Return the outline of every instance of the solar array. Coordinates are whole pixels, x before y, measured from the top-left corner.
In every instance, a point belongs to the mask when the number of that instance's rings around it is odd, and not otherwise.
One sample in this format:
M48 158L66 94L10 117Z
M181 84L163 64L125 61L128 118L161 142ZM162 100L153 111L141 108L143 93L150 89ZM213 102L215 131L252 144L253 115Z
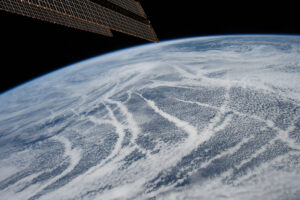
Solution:
M34 18L41 20L66 26L107 36L113 36L110 30L114 30L150 41L158 41L157 37L144 12L140 4L133 0L0 0L0 9L10 12Z

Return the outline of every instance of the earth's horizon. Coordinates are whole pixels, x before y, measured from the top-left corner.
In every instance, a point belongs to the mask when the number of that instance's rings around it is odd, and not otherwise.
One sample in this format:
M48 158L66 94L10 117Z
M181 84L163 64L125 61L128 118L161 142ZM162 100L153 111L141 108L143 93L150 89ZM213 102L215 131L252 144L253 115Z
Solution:
M300 196L300 35L289 35L245 34L241 35L231 35L187 38L139 46L113 52L80 62L50 73L0 94L0 197L4 199L24 200L51 199L145 199L149 200L168 199L244 199L297 200Z

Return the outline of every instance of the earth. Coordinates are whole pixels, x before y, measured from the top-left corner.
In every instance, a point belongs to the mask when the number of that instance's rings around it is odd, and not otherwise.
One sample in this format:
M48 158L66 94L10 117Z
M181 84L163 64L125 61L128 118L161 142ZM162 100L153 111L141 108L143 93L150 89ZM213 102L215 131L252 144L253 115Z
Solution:
M141 46L114 52L84 61L51 73L6 92L0 95L0 198L5 200L84 199L108 200L113 199L144 199L148 200L171 199L213 199L241 199L300 200L300 37L291 35L233 35L229 36L201 37L169 41Z

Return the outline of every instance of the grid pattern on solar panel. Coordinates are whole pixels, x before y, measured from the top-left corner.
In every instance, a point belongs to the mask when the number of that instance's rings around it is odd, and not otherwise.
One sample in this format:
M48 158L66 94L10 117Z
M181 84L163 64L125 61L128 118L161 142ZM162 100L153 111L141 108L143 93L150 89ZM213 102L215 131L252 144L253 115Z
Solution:
M105 8L99 5L86 0L42 0L44 1L38 0L23 0L23 1L33 5L36 5L43 8L62 13L64 12L69 15L92 22L97 24L106 26L108 28L131 35L152 41L157 41L156 37L153 33L151 26L142 23L135 20L131 18L120 14L114 11Z
M142 23L125 16L119 14L114 12L110 12L109 10L105 9L103 9L103 11L104 15L109 17L109 21L107 21L105 25L111 26L110 27L114 30L115 30L132 35L150 40L151 41L156 41L155 37L152 33L151 26Z
M140 22L117 12L103 7L87 0L0 0L0 6L7 6L4 10L35 18L76 28L109 36L111 36L109 29L111 29L137 37L151 41L157 41L156 36L151 26Z
M12 0L8 1L0 1L0 9L10 12L33 18L34 18L45 21L66 26L90 32L100 34L107 36L112 36L112 34L109 29L100 26L96 24L92 24L81 20L78 20L68 16L59 14L55 12L52 12L48 10L42 9L30 4L23 3L19 0Z
M127 10L143 17L145 17L144 13L142 11L144 10L141 10L138 6L140 5L134 0L106 0L108 1L123 8Z

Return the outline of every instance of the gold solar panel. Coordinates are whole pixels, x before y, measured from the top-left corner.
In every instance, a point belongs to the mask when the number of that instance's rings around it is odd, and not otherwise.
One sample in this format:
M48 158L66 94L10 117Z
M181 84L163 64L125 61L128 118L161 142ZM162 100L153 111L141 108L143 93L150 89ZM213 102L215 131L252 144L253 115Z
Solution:
M130 0L120 0L118 4L112 0L97 0L97 3L89 0L0 0L0 9L10 12L58 24L83 30L108 36L113 36L110 30L114 30L150 41L158 41L155 32L147 19L139 7L137 2ZM138 15L135 11L140 13Z
M52 12L48 10L42 9L36 6L31 5L29 4L23 3L19 0L12 0L8 1L1 1L0 4L0 8L7 11L25 16L30 17L41 20L74 28L107 36L112 36L112 35L111 31L107 28L100 26L96 24L88 23L85 21L76 19L65 14L60 14L56 12Z

